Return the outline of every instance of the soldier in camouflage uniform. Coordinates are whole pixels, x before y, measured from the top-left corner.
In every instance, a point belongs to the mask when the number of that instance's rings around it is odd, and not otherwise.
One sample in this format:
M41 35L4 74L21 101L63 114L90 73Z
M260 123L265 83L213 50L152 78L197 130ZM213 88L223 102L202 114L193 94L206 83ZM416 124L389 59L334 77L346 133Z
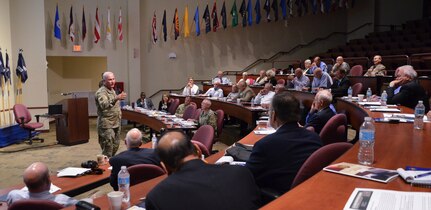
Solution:
M190 104L191 100L190 96L186 96L185 98L185 102L184 103L179 105L175 113L176 116L178 117L182 117L185 111L186 107L188 107Z
M198 124L199 127L203 125L211 125L214 129L215 132L217 129L217 117L215 112L210 109L211 105L211 101L207 99L206 99L202 101L201 106L202 111L199 117Z
M121 117L120 100L124 100L127 96L127 94L123 92L118 95L116 94L114 89L115 85L115 75L111 72L105 72L103 75L103 81L104 85L99 88L95 95L95 98L98 116L97 125L98 131L98 135L99 143L102 149L102 154L111 157L115 155L118 149L120 140L119 136L121 129Z

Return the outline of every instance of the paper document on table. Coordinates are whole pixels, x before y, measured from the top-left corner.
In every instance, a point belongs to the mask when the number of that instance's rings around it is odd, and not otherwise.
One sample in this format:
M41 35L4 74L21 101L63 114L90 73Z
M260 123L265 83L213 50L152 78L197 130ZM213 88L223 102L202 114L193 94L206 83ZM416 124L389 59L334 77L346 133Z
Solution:
M255 130L254 133L257 135L268 135L276 132L276 130L274 129L263 129L259 130Z
M431 186L431 171L419 171L409 170L405 170L402 168L398 168L397 171L399 174L406 182L416 184L421 184Z
M74 177L80 175L84 174L86 172L91 170L92 169L84 168L73 167L69 167L59 171L57 175L57 177L61 177L70 176Z
M51 183L50 189L49 191L50 193L54 193L62 189L57 186ZM28 188L26 187L24 187L20 190L24 191L28 191Z
M344 210L361 210L380 209L403 210L427 210L431 209L431 193L427 192L408 192L400 191L386 190L363 188L356 188L351 195L348 200L345 206L344 205Z
M396 108L379 108L375 109L370 109L371 112L400 112L400 110Z
M381 102L358 102L359 105L366 106L370 106L375 105L373 106L381 105Z

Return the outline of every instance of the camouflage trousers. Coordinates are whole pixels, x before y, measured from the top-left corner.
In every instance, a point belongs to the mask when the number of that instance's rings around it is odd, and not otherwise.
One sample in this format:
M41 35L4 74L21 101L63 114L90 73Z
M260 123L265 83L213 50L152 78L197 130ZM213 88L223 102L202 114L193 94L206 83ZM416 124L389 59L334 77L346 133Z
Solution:
M121 129L121 127L116 127L118 128L98 128L98 139L102 150L102 154L111 157L115 155L119 147L120 141L119 137Z

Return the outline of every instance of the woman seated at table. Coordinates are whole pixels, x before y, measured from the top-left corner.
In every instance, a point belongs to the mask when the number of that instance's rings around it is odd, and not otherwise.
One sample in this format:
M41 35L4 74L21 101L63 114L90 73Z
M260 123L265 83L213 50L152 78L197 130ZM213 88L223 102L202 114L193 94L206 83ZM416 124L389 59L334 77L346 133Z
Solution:
M161 111L168 112L168 109L171 103L171 100L170 102L168 94L164 93L166 94L163 94L162 99L159 103L159 107L158 110Z
M215 112L210 109L211 105L211 101L207 99L204 99L201 104L201 108L202 110L198 120L198 127L202 126L203 125L211 125L214 129L215 132L217 129L217 117Z

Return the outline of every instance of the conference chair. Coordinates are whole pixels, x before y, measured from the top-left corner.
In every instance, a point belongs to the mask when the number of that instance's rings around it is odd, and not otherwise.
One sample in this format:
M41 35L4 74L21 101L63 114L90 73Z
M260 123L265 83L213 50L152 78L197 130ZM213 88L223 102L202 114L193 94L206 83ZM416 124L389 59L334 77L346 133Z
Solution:
M200 127L199 127L191 139L197 141L201 143L206 147L208 151L212 151L213 142L214 136L214 129L212 126L208 125L204 125Z
M175 114L176 110L179 105L179 99L173 99L169 107L168 108L168 112L173 115Z
M278 79L277 82L277 84L282 84L284 86L286 83L287 82L283 79Z
M350 76L362 76L363 74L363 69L362 65L357 65L353 66L350 70Z
M30 122L32 119L31 115L28 109L25 105L21 104L15 104L13 107L13 111L15 119L16 122L24 129L28 131L28 136L26 140L30 146L33 142L33 140L38 140L44 143L44 139L36 137L37 136L32 137L32 132L36 130L35 129L43 127L43 124L38 122Z
M192 105L190 105L186 107L182 117L183 117L184 120L192 119L194 114L195 114L196 110L196 107Z
M220 109L218 110L216 110L217 118L217 129L216 133L218 138L220 138L221 137L222 129L223 131L224 115L224 111Z
M192 119L197 120L199 120L199 116L200 116L202 110L201 109L201 108L197 109L196 110L192 118Z
M361 93L363 85L361 84L363 83L357 83L353 85L352 88L352 96L356 96L355 97L359 94Z
M130 185L132 186L160 176L166 173L162 168L156 165L150 164L138 164L128 167L128 169L127 169L130 174Z
M323 145L326 145L338 142L347 142L347 118L345 114L337 114L332 117L329 120L322 129L319 135L322 141Z
M10 205L8 209L11 210L26 210L30 209L33 210L58 210L64 208L61 204L55 202L50 200L34 200L28 199L26 200L20 200L15 202Z
M191 142L197 146L198 146L199 149L204 156L204 157L208 157L210 154L210 153L205 145L204 145L200 142L199 141L191 140Z
M292 183L291 188L292 189L317 173L337 159L348 150L352 147L352 143L342 142L330 144L322 147L316 151L309 157L307 159L299 170Z

